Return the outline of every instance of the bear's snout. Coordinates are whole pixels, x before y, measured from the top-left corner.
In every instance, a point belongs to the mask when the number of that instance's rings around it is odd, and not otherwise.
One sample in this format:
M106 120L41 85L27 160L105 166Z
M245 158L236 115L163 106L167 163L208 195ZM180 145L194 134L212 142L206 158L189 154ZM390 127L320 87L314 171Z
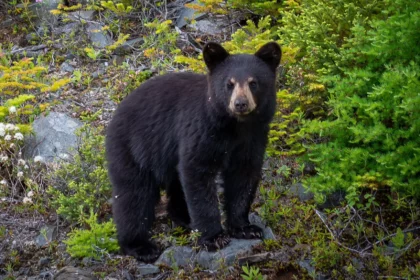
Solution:
M254 97L248 84L253 81L252 78L250 78L242 84L238 82L233 78L229 80L233 87L232 93L229 105L229 109L233 114L240 115L244 115L248 114L253 111L257 107L255 102Z
M236 99L234 103L235 107L235 110L238 112L247 112L248 108L248 101L247 99L243 97L240 97Z

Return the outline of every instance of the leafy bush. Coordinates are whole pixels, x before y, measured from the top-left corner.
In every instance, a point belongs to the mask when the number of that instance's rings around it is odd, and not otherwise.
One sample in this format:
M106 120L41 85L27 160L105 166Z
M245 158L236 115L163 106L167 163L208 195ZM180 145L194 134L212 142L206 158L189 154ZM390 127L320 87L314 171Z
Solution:
M322 121L316 120L309 122L307 128L309 132L317 134L330 141L310 147L309 158L317 164L318 176L305 181L316 192L318 200L322 200L324 194L339 189L348 190L347 197L352 205L357 202L359 190L367 188L374 191L380 188L387 187L413 195L420 195L420 160L420 140L418 136L420 132L420 99L419 95L420 81L420 50L418 46L420 39L420 2L407 0L390 1L384 1L386 9L382 11L385 19L372 19L367 26L357 25L351 28L352 35L347 44L348 48L340 49L344 62L340 68L343 74L335 76L333 72L321 78L328 85L331 97L328 103L332 117L328 120Z
M73 257L91 257L95 259L101 259L105 253L109 253L117 251L119 248L118 242L116 238L116 228L112 220L105 223L99 224L97 221L97 215L91 212L89 217L85 221L89 228L88 230L80 229L75 229L68 234L69 238L65 242L67 245L67 252Z
M104 141L104 137L101 133L101 129L92 127L86 125L80 130L81 142L78 152L72 161L61 164L52 177L52 181L55 186L49 188L49 192L53 197L51 201L52 206L57 209L57 213L71 221L82 221L87 218L90 212L103 214L103 211L110 209L107 201L111 196L111 186L108 178L105 160Z

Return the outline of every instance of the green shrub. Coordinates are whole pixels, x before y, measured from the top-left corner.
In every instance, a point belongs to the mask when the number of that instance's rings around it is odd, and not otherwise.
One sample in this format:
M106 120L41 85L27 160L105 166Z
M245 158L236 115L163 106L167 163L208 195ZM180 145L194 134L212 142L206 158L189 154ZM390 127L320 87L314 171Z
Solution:
M62 163L55 172L52 177L52 182L53 186L49 188L48 192L52 195L51 204L57 209L57 213L71 221L81 221L87 217L91 211L102 214L103 211L109 209L108 199L111 197L111 186L108 178L105 160L104 137L101 128L96 128L86 125L80 130L81 142L78 152L71 162Z
M24 139L32 130L31 123L35 116L46 110L49 104L40 102L48 92L55 91L66 85L69 81L68 79L57 79L47 76L47 68L42 66L39 60L36 66L32 58L24 58L18 61L14 61L8 56L3 53L0 45L0 155L0 196L10 195L16 198L26 193L32 194L24 198L23 202L28 203L32 202L32 196L39 191L37 181L41 181L38 176L40 171L37 165L32 166L31 162L24 159L23 154Z
M322 200L324 194L339 189L347 190L347 197L351 204L357 203L359 190L364 189L376 190L385 187L413 195L420 195L420 137L420 98L419 94L420 82L420 49L417 45L420 41L420 2L407 0L390 1L385 0L386 9L382 11L385 19L372 19L366 27L357 24L351 29L352 35L348 42L348 47L341 50L344 62L340 68L343 74L339 75L325 75L322 79L329 87L330 99L328 103L332 117L328 120L322 121L317 120L309 122L307 127L308 131L329 140L319 145L310 145L309 158L317 164L318 175L305 181L316 192L318 200Z
M100 259L107 253L116 252L119 248L118 242L116 238L116 228L112 220L105 223L99 224L97 221L97 215L91 212L89 217L85 221L89 228L88 230L80 229L74 229L68 234L69 238L65 242L67 245L67 252L73 257L91 257L95 259Z

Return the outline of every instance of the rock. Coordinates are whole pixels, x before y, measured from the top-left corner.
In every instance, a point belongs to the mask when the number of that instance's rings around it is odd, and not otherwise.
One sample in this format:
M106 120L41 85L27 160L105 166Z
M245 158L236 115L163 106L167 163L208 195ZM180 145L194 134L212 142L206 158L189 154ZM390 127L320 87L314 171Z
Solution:
M217 252L209 252L202 250L198 253L195 259L195 262L205 269L216 270L223 264L228 266L233 265L235 261L239 255L243 256L252 253L252 248L256 245L261 243L263 241L256 239L252 240L236 239L232 239L229 245L221 250Z
M54 240L56 239L57 233L56 226L46 226L42 228L41 227L40 234L36 237L35 241L37 246L42 247L48 244Z
M51 261L51 258L45 257L41 258L40 258L38 262L38 266L41 267L47 266Z
M92 73L92 78L97 78L105 73L105 70L104 69L100 69Z
M32 158L36 156L41 156L43 161L48 162L58 159L62 159L68 157L71 153L70 148L76 148L78 143L78 139L74 132L83 125L79 120L74 119L62 113L51 112L48 116L39 118L33 122L33 130L35 134L35 137L27 137L25 145L25 158Z
M123 280L135 280L135 279L130 272L126 271L128 270L123 270L122 275L123 273Z
M128 40L120 46L119 46L115 49L114 54L121 55L129 54L129 53L133 52L133 50L144 43L144 41L142 38L138 38L136 39Z
M205 17L206 15L202 13L196 13L196 11L192 9L185 7L181 10L176 22L176 26L179 28L181 28L187 25L188 22L187 21L195 20L199 20ZM199 1L195 0L191 3L198 4L198 2Z
M80 24L81 23L76 22L72 22L60 27L54 28L53 33L58 36L63 34L67 36L68 36L73 32L77 30Z
M298 196L301 201L305 201L310 200L314 198L314 194L305 188L301 183L299 183L292 185L289 189L289 193L294 196Z
M194 250L190 247L186 246L172 246L164 251L155 263L155 265L166 265L171 267L172 265L181 266L185 266L190 263L195 254Z
M299 261L298 264L300 267L308 272L308 274L316 274L315 279L318 280L324 280L328 279L323 275L321 274L317 274L315 268L312 266L311 261L310 259L306 259Z
M65 266L67 267L62 268L54 277L53 279L58 280L89 280L96 279L95 277L91 276L91 273L87 271L75 267L69 266Z
M14 23L14 22L13 18L8 18L6 19L1 22L0 23L0 28L4 28L12 26Z
M31 3L27 5L27 8L33 17L31 21L36 27L40 26L43 24L52 25L56 25L58 22L58 17L50 13L51 10L56 9L61 2L61 0L43 0L43 1ZM24 4L19 4L15 6L18 8L24 8Z
M25 36L25 40L28 42L36 41L38 38L39 40L39 38L36 33L29 33Z
M319 209L328 209L340 206L341 202L345 200L346 193L344 192L346 191L338 190L329 195L327 195L326 201L321 205L318 206Z
M91 10L80 10L78 11L72 12L68 14L69 18L75 20L93 20L95 13L95 11Z
M143 264L138 266L140 276L143 276L153 274L159 273L160 271L159 267L156 266L152 264Z
M263 222L262 218L256 214L255 213L251 213L249 216L249 220L251 224L258 226L263 229L263 235L264 239L268 239L275 240L276 238L271 228L266 226L265 222Z
M44 279L42 280L46 279L44 280L49 279L53 279L53 273L50 271L45 271L40 273L38 278L35 279Z
M60 70L63 72L74 73L72 72L76 69L68 63L67 62L63 62L61 66L60 65Z
M251 253L254 246L261 243L263 241L256 239L252 240L232 239L228 246L216 252L209 252L205 250L200 250L197 254L191 247L183 246L173 246L164 251L157 261L156 260L155 265L180 266L194 265L197 264L206 269L217 270L223 263L228 266L233 264L239 255L246 255Z
M97 23L92 23L90 21L87 25L87 29L90 41L91 41L93 45L100 48L104 48L109 45L111 45L113 42L112 38L109 36L107 32L102 30L102 25L101 25Z
M193 24L189 25L192 28L198 31L198 32L213 35L218 35L222 33L223 33L223 29L220 28L217 24L212 21L208 20L200 20Z

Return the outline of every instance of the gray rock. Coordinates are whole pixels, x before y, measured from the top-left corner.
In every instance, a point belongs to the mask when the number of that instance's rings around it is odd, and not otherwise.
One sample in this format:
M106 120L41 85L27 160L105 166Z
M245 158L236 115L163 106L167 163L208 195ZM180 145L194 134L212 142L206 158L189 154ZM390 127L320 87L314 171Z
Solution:
M299 261L298 264L301 268L305 270L310 274L316 273L316 271L314 267L312 266L311 261L310 259L306 259ZM325 280L327 279L324 275L320 274L316 274L315 280Z
M41 258L40 258L38 262L38 266L42 267L46 266L51 262L51 258L45 257Z
M156 260L155 265L180 266L194 265L197 264L206 269L217 270L223 263L228 266L233 264L240 254L242 256L252 253L252 248L256 245L261 243L261 240L248 240L232 239L228 246L216 252L209 252L201 249L197 254L191 247L182 246L182 247L175 246L171 247L164 251L157 261Z
M119 46L115 49L114 53L118 55L122 55L131 53L134 49L143 44L144 40L141 38L137 38L135 39L129 40L124 43L120 46Z
M50 271L45 271L40 273L38 278L36 278L37 280L40 279L53 279L53 273Z
M67 62L63 62L61 66L60 65L60 70L63 72L74 73L72 72L76 69L68 63Z
M345 191L339 190L338 190L329 195L327 195L326 201L321 205L317 206L321 209L328 209L340 206L341 202L343 202L345 199L346 194Z
M256 245L261 243L261 240L256 240L232 239L229 245L221 250L217 252L208 252L204 250L200 251L195 258L195 262L205 269L216 270L223 264L229 266L233 264L240 254L241 256L248 255L252 253L252 248Z
M92 20L94 17L95 11L91 10L79 10L81 11L77 11L69 13L69 18L75 20Z
M166 265L171 267L172 265L179 266L185 266L190 263L195 255L195 254L194 250L190 247L184 246L172 246L164 251L155 263L155 265Z
M51 112L48 116L39 118L33 122L34 137L28 137L26 140L26 146L24 154L26 158L32 158L38 155L42 157L44 161L49 162L58 159L64 159L70 155L71 155L71 149L77 147L78 139L74 132L83 125L79 120L74 119L62 113Z
M72 22L60 27L54 28L53 33L57 35L61 35L64 34L68 36L69 35L73 32L77 30L79 27L80 23L76 22Z
M123 280L134 280L136 279L132 276L133 275L126 270L123 270L122 275L123 273Z
M292 185L289 189L289 193L294 196L298 196L301 201L305 201L310 200L314 198L314 194L305 188L301 183L299 183Z
M70 266L65 266L67 267L62 268L54 277L53 279L58 280L89 280L96 279L95 277L91 276L91 273L85 270Z
M3 28L12 26L14 23L14 22L13 18L8 18L6 19L1 22L0 23L0 28Z
M36 33L32 32L33 33L28 33L25 37L26 41L29 42L35 41L39 40L39 36Z
M263 235L264 239L268 239L275 240L276 238L271 228L266 226L265 222L263 222L262 218L256 214L255 213L251 213L249 216L249 220L251 224L258 226L263 229Z
M181 28L187 25L187 21L196 20L198 20L204 18L206 15L202 13L196 13L196 11L192 9L185 7L181 10L176 22L176 26L179 28ZM199 1L195 0L191 3L198 4L198 2Z
M143 276L153 274L159 273L160 271L159 267L156 266L152 264L143 264L138 266L140 276Z
M37 27L43 25L41 24L56 25L58 22L58 17L50 13L51 10L56 9L61 2L61 0L44 0L41 2L30 3L27 7L28 9L34 17L32 19L32 23ZM21 8L24 8L24 4L19 4L15 7Z
M105 73L105 70L104 69L100 69L92 73L92 78L97 78Z
M42 247L48 244L54 240L55 240L57 235L57 231L55 226L46 226L42 228L41 227L40 234L36 237L35 241L37 246Z
M212 35L218 35L222 33L223 33L223 29L218 26L215 22L206 19L198 21L194 24L188 25L192 28L198 31L199 32Z
M90 41L91 41L93 45L100 48L104 48L109 45L111 45L113 42L112 38L109 36L107 32L102 30L103 26L97 23L90 23L90 21L87 25L87 29Z

